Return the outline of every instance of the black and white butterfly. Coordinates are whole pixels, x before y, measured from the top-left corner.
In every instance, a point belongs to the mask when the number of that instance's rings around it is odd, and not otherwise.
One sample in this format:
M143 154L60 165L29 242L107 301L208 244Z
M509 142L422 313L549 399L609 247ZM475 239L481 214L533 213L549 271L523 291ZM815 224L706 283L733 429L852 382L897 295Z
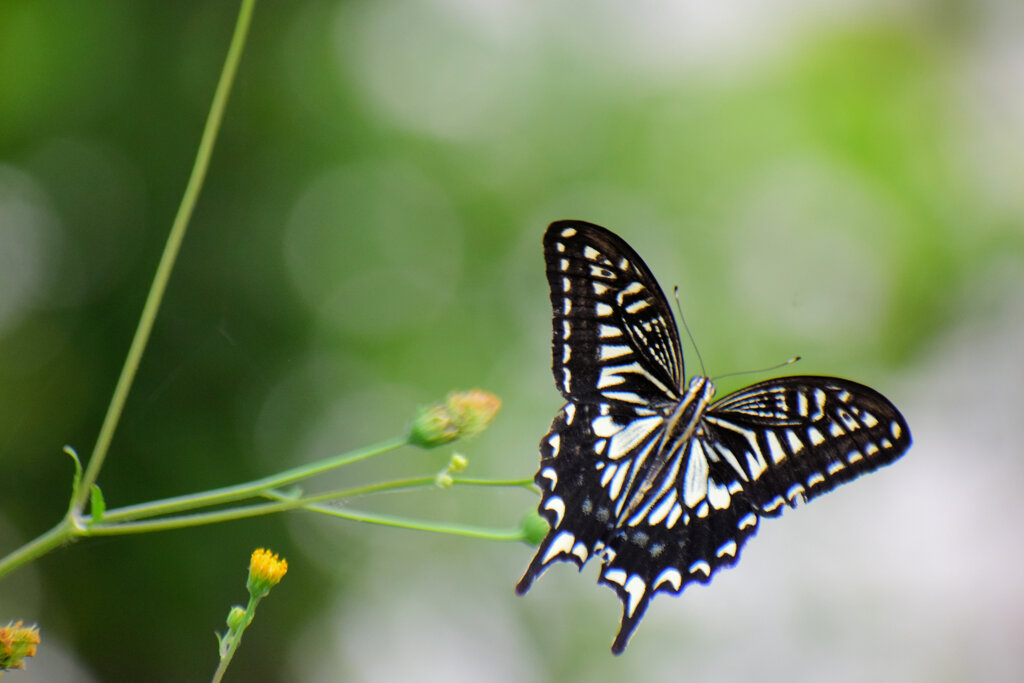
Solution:
M680 339L668 301L644 261L620 238L603 227L580 221L559 221L548 226L543 243L553 314L553 375L566 401L541 443L541 466L535 478L543 493L538 510L551 527L516 590L522 595L554 561L568 560L580 567L596 554L602 563L599 581L614 589L623 603L623 617L611 651L621 654L655 593L679 594L692 582L707 583L717 570L735 564L744 543L756 532L760 518L778 516L785 507L817 497L854 478L897 460L912 444L908 426L896 407L874 389L844 379L810 376L781 377L757 383L712 403L715 390L709 377L695 376L686 385Z

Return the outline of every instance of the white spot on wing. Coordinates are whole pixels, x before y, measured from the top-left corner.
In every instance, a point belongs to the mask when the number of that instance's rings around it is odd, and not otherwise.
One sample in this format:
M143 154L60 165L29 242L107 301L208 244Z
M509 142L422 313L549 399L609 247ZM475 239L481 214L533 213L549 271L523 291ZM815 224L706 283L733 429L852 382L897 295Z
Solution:
M636 419L631 422L623 429L610 438L608 457L615 460L626 454L661 426L663 418L657 416L648 418Z
M647 521L651 526L659 524L667 517L670 511L677 502L677 497L674 487L651 512Z
M613 311L612 307L607 304L601 302L597 302L596 307L596 315L600 317L606 317L612 315Z
M620 384L626 381L624 377L620 374L621 366L607 366L601 368L601 372L597 384L597 389L602 389Z
M602 392L603 396L610 399L638 405L642 405L646 403L646 401L638 395L632 392L622 392L607 391Z
M819 445L825 441L823 436L816 428L812 426L807 428L808 437L813 445L815 446Z
M650 306L650 304L645 300L641 299L624 308L629 314L634 314Z
M604 578L608 581L622 586L625 584L627 576L626 572L620 568L613 568L605 571L604 574Z
M627 345L618 345L602 344L600 347L599 356L599 360L603 361L620 357L631 353L632 349Z
M581 542L576 542L572 550L572 554L579 558L582 562L586 562L589 557L589 552L585 545Z
M716 551L716 556L720 558L727 556L736 557L737 547L735 540L730 540L719 547Z
M767 465L759 448L755 452L747 451L746 456L748 466L751 476L754 480L758 479L763 472L767 469Z
M609 437L619 432L622 428L611 416L603 415L592 421L592 430L595 435L602 438Z
M819 388L814 390L815 412L811 417L811 421L818 421L824 416L824 408L826 400L826 393L821 389Z
M618 470L611 483L609 490L609 497L613 500L617 500L621 492L622 486L629 471L629 468L625 462L617 468Z
M628 616L632 617L640 603L646 591L647 586L642 577L638 575L632 575L626 582L625 589L629 596L627 611Z
M703 573L705 576L709 577L711 573L711 569L709 564L705 561L701 560L693 563L689 569L689 573L692 574L699 572Z
M750 512L740 519L737 525L739 530L742 530L750 526L756 526L757 522L757 517L754 513Z
M804 444L792 429L786 431L787 440L791 450L795 454L799 453L803 448Z
M797 406L799 415L805 417L808 415L808 403L806 394L802 391L797 393Z
M565 513L565 505L563 499L558 496L552 496L546 502L544 506L545 509L553 511L556 515L556 519L553 526L557 528L560 525Z
M708 482L708 501L714 509L725 509L729 507L731 498L726 486L719 484L709 477Z
M772 431L766 431L765 438L769 447L769 452L772 460L776 465L786 458L785 452L775 433Z
M813 473L808 477L807 484L809 488L814 486L825 481L825 477L820 473Z
M615 473L618 468L618 465L611 465L603 470L601 481L601 486L606 487L611 480ZM623 466L627 466L625 462Z
M676 523L682 515L682 507L677 502L672 508L667 521L666 526L671 529Z
M699 440L693 439L691 443L683 485L683 502L687 507L692 509L707 495L708 477L708 464L706 455Z
M678 569L672 567L668 567L659 573L654 582L654 588L656 589L664 583L668 583L676 593L681 589L682 581L682 576Z
M577 229L569 227L562 230L560 234L561 238L571 238L577 234Z
M575 535L568 531L562 531L555 537L544 556L541 564L547 564L559 554L568 554L575 543Z

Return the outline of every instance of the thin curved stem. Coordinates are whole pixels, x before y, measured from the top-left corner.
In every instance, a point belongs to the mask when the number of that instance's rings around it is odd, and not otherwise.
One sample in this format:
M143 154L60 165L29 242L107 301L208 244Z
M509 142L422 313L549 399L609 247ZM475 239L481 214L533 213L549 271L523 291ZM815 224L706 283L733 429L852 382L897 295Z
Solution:
M138 324L91 456L73 501L73 509L80 514L88 500L92 486L96 481L104 462L147 343L181 245L205 178L230 91L243 50L251 19L255 0L243 0L231 42L202 135L193 168L159 263Z
M233 502L260 495L266 490L282 487L300 480L346 465L399 448L407 444L407 438L401 437L375 444L362 449L291 469L247 482L198 493L185 495L123 507L107 511L103 518L103 522L125 522L188 510Z

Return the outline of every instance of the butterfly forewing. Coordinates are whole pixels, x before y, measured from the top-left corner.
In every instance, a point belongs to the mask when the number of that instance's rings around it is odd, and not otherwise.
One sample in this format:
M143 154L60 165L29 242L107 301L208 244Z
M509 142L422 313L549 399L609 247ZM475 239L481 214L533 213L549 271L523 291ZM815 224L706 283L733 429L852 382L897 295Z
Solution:
M566 402L541 443L541 465L535 479L543 494L538 510L551 527L516 590L523 594L552 562L567 560L581 567L596 554L602 563L599 580L613 588L623 603L623 616L612 652L622 652L656 592L680 593L691 582L708 582L717 570L735 563L746 540L755 533L761 516L777 516L785 506L814 497L899 458L911 444L909 429L897 409L877 391L847 380L825 377L783 377L755 384L707 406L714 389L706 377L694 377L685 393L679 336L667 301L645 263L625 242L604 228L579 221L553 222L543 240L553 314L553 374Z
M745 493L761 514L778 515L783 503L793 504L798 499L807 501L861 475L893 462L905 452L911 441L909 429L902 415L885 397L869 387L840 378L795 376L770 380L753 385L728 396L710 407L705 417L705 430L720 456L732 465L745 480Z
M579 402L622 402L644 406L652 402L677 401L683 373L682 354L672 313L660 288L645 264L619 237L601 227L578 221L558 221L549 228L544 239L544 250L553 314L553 370L557 387L568 400Z

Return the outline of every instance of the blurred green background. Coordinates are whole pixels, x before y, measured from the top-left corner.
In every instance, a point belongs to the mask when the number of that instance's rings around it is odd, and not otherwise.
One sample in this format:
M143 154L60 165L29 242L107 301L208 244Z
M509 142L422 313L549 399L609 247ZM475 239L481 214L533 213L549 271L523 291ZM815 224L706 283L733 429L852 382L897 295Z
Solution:
M1024 12L1017 1L684 3L411 1L375 2L260 2L208 178L100 483L111 507L236 483L402 433L418 406L457 388L482 387L500 395L505 406L490 431L456 448L470 459L469 476L530 477L537 466L537 443L561 402L550 378L550 317L539 238L551 220L575 217L610 226L642 253L668 292L674 284L710 375L771 365L800 353L794 372L845 375L879 388L904 409L917 441L909 457L891 469L764 526L738 567L678 599L658 598L623 658L607 653L621 609L610 591L558 565L523 599L511 591L533 553L529 547L361 526L301 513L157 535L88 540L53 553L0 582L0 618L40 623L44 642L21 681L207 680L216 665L215 639L230 605L243 600L247 556L262 545L288 557L290 574L263 605L229 673L229 680L295 681L487 680L1009 680L1021 674L1022 604L1019 500L1024 321ZM238 9L234 3L44 2L0 2L0 554L52 527L65 508L72 470L62 445L90 453L188 174ZM537 500L527 492L449 490L383 497L374 510L513 528ZM437 472L453 450L400 452L339 473L322 487ZM723 393L761 377L723 379Z

